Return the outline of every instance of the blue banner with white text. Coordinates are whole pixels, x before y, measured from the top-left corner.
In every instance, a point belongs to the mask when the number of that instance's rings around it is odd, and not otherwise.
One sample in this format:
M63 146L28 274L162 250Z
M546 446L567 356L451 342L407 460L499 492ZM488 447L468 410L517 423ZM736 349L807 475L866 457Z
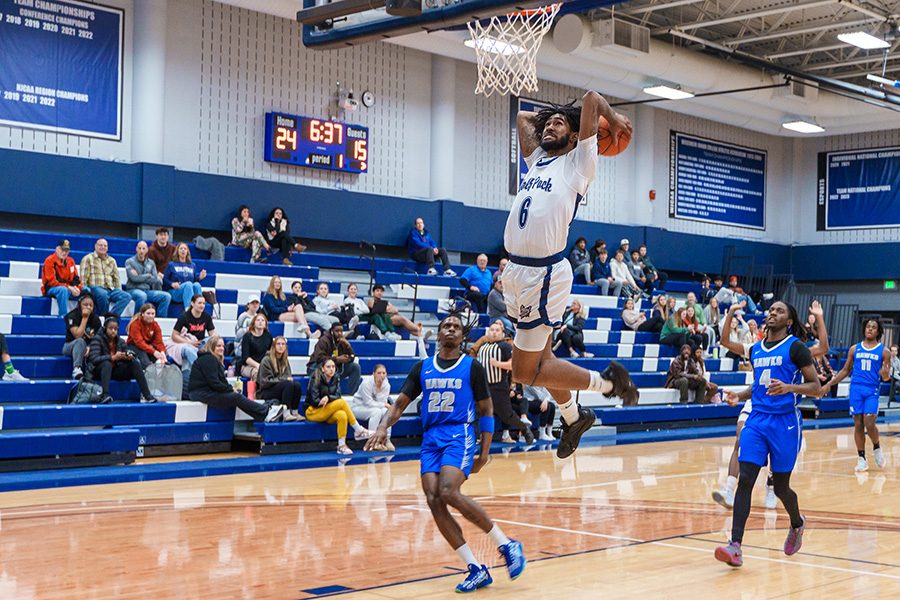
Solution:
M670 187L669 210L670 217L747 228L765 230L766 186L767 155L765 151L687 135L672 131L670 138Z
M900 227L900 147L821 153L819 159L817 230L884 228Z
M0 0L0 122L10 125L117 140L121 140L124 20L124 10L72 0Z

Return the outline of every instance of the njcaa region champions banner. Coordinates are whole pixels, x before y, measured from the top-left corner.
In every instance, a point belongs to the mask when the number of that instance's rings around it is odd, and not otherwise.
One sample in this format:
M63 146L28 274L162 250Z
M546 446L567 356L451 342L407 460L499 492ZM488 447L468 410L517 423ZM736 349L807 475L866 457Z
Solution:
M72 0L0 0L0 122L9 125L116 140L121 140L121 123L123 67L124 10Z
M672 131L670 135L670 188L669 211L670 217L752 229L765 230L766 176L767 155L765 151L687 135Z
M823 152L818 154L817 231L848 229L883 228L900 227L900 147L858 150L841 152Z

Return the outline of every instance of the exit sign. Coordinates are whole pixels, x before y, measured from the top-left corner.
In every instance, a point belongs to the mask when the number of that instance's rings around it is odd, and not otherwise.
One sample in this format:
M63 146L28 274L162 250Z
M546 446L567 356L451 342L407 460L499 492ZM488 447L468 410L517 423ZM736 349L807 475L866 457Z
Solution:
M884 290L888 291L892 291L896 290L896 281L892 280L889 280L884 282Z

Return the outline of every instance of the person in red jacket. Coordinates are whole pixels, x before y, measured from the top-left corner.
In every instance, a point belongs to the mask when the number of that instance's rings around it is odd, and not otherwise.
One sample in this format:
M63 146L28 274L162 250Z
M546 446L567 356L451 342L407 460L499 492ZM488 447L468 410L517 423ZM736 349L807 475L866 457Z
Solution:
M133 317L127 329L128 333L127 343L128 347L139 361L144 370L156 361L162 364L168 362L160 326L155 322L156 310L153 304L146 303L140 308L140 312Z
M54 253L45 259L42 272L42 294L46 297L53 297L56 301L59 315L65 315L68 311L68 302L71 297L79 297L82 288L81 281L74 260L69 257L70 245L68 240L63 239L58 242Z

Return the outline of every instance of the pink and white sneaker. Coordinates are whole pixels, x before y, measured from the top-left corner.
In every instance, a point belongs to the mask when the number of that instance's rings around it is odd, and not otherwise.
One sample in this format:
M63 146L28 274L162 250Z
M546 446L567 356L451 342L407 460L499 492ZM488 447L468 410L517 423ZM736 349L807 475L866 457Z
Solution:
M742 566L742 555L741 544L736 542L731 542L728 546L716 548L714 555L717 560L724 562L733 567L738 567Z
M801 515L802 524L796 528L791 528L786 539L784 546L784 553L789 556L798 552L802 545L802 538L805 527L806 518Z
M874 457L876 466L880 468L884 468L886 461L882 450L883 449L879 448L874 450Z

